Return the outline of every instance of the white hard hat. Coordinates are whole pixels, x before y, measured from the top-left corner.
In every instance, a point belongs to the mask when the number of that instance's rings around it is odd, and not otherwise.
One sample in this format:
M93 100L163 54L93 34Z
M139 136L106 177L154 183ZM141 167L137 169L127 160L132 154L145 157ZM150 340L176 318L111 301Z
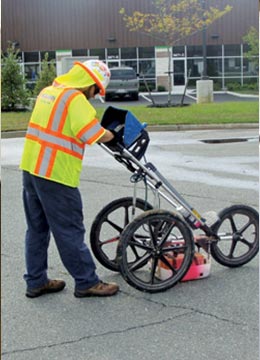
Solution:
M106 64L100 60L92 59L93 60L88 60L80 64L86 68L86 69L89 74L98 86L100 89L100 95L104 96L105 94L105 90L110 80L110 75L111 77L110 71Z

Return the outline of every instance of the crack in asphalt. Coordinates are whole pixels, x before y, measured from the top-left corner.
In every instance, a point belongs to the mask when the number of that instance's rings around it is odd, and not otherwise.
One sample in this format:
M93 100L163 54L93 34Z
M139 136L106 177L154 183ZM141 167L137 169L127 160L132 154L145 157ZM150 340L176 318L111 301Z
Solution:
M155 326L169 322L181 317L183 317L192 314L192 312L187 312L187 313L174 316L168 318L160 321L151 322L147 324L132 326L124 329L118 330L109 331L101 333L83 336L77 339L55 343L47 345L42 345L29 348L17 349L15 350L2 352L2 356L7 355L18 353L22 353L42 349L51 348L63 345L74 344L80 342L84 340L101 337L118 334L122 334L131 331L148 327Z
M60 346L65 345L75 344L85 340L119 334L123 334L134 330L141 329L149 327L156 326L170 322L175 320L181 318L197 314L210 317L215 319L221 321L228 323L232 325L241 326L245 326L249 327L249 325L245 323L236 321L207 312L192 307L181 305L168 305L163 302L157 301L151 299L147 299L136 296L120 290L121 293L127 296L132 297L138 300L143 300L151 303L155 305L158 305L164 308L170 308L181 309L186 311L185 313L169 317L165 319L158 321L150 322L146 324L139 325L127 327L127 328L110 331L83 336L73 340L59 342L50 344L35 346L36 347L17 349L15 350L2 352L2 356L9 355L17 353L21 353L34 351L42 349L46 349ZM258 332L258 328L253 327L250 329Z
M248 324L244 322L240 322L228 319L228 318L218 316L218 315L203 311L190 306L178 305L170 305L160 301L156 301L152 299L146 299L124 292L120 290L120 292L124 293L126 295L134 298L138 300L139 299L146 300L144 301L150 302L153 304L159 305L165 308L173 308L191 311L191 313L199 314L217 319L217 320L229 323L233 325L241 326L245 326L249 327L249 325ZM258 328L253 327L250 329L257 331L258 331Z

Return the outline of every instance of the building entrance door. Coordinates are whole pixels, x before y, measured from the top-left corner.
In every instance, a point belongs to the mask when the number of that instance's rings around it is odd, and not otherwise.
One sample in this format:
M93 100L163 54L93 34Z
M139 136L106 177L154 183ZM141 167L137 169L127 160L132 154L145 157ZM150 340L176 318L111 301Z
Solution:
M174 59L173 62L173 87L176 88L176 86L181 86L182 88L185 84L185 60L183 59Z

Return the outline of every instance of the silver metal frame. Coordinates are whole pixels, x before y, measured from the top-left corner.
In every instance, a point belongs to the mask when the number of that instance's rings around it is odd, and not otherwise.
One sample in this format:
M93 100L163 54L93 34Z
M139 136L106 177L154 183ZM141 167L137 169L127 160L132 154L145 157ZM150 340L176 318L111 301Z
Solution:
M142 176L145 177L147 186L154 191L163 198L174 207L177 212L181 214L189 225L194 229L201 229L209 236L213 235L212 231L207 224L207 220L203 218L196 209L192 207L158 170L152 163L148 162L143 163L134 157L131 152L122 146L122 150L121 148L120 151L113 151L104 144L100 144L101 147L118 161L127 167L129 164L132 168L133 173L142 178ZM136 189L134 189L134 202L136 197Z

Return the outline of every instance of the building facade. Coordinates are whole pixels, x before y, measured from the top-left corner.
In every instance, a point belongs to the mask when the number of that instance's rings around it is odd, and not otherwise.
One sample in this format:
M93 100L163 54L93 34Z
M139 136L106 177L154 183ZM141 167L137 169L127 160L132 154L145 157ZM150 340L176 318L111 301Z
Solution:
M20 49L20 63L29 87L33 86L41 70L41 62L47 51L50 59L55 60L57 75L62 72L62 57L75 57L79 59L86 57L97 57L107 63L109 67L120 66L131 66L139 73L141 86L145 79L152 89L167 88L168 55L165 46L157 40L139 33L130 32L126 27L119 12L123 6L129 14L136 10L146 13L153 11L153 6L151 0L16 0L2 0L2 48L4 52L10 42L14 44ZM206 35L207 74L214 82L215 89L222 89L232 84L244 85L258 82L258 68L257 63L248 59L245 54L248 50L248 45L243 41L243 37L247 34L251 27L258 29L258 0L206 0L207 7L211 5L223 9L227 4L232 6L232 10L207 28ZM180 41L176 41L176 45L171 48L171 59L172 82L174 88L184 86L188 80L189 87L195 86L196 80L201 78L203 67L203 40L202 31Z

